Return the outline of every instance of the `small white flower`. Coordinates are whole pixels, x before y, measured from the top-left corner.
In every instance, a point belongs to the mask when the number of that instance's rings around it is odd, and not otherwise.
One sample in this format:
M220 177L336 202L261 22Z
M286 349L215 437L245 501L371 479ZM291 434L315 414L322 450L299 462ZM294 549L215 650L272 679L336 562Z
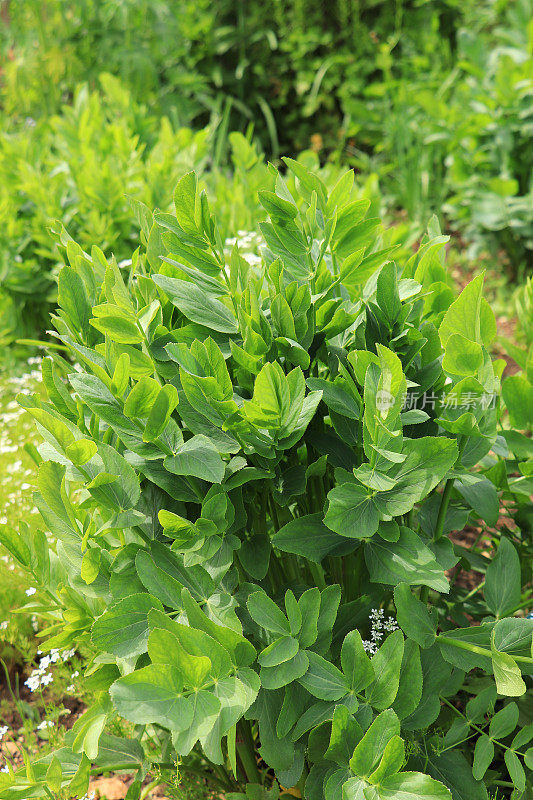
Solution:
M75 690L75 688L73 684L70 684L70 685L66 687L66 691L69 692L74 692Z
M74 679L79 676L80 672L76 670L76 671L73 672L71 676L71 679Z
M2 621L0 624L0 630L5 630L8 628L9 622L7 621Z
M9 773L9 768L6 764L4 767L0 768L0 773Z
M54 723L50 720L44 720L37 726L37 730L45 730L45 729L53 727Z
M32 587L29 587L25 592L25 593L28 597L33 596L36 592L36 588Z
M2 739L8 731L8 726L1 726L0 729L0 742Z

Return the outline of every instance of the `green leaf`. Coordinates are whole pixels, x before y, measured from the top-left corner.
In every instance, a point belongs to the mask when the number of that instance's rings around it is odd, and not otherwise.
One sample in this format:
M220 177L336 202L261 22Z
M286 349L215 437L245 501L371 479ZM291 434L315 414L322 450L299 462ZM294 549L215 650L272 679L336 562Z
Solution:
M190 702L183 694L183 680L180 672L176 667L158 664L144 667L118 679L110 688L110 694L113 704L121 716L134 723L143 725L153 723L166 726L171 730L186 730L192 723L194 711Z
M224 476L225 466L216 448L206 436L200 434L193 437L179 447L175 455L165 457L164 464L166 470L174 474L195 477L217 484L221 483Z
M21 535L17 534L12 528L5 524L0 524L0 542L8 551L23 567L27 567L30 563L31 556L29 547L24 540Z
M429 611L426 605L413 595L408 584L402 583L396 586L394 590L394 600L397 611L397 620L405 635L417 642L423 648L429 647L435 642L436 628L436 614Z
M387 778L398 773L405 761L405 746L403 741L399 735L394 735L387 743L385 747L379 764L377 768L369 777L369 782L383 786L386 782Z
M375 680L365 690L367 701L375 708L379 710L390 707L398 692L404 647L404 640L402 632L398 630L390 634L384 641L379 649L374 655L371 660Z
M62 784L63 772L61 765L57 757L54 756L51 761L46 773L46 785L56 793L60 792Z
M445 353L442 364L443 370L450 375L463 377L466 376L476 376L479 369L483 362L483 352L481 347L477 342L473 341L458 333L454 333L449 336L446 343Z
M76 332L79 331L83 334L84 338L87 337L89 329L89 321L91 317L91 308L88 301L85 287L82 280L76 272L70 266L64 266L59 273L58 280L58 304L66 313L68 317L71 329Z
M348 680L350 689L354 692L360 692L371 684L374 679L374 670L371 661L364 648L359 631L355 630L348 633L343 642L341 650L341 663L343 672Z
M254 592L248 597L247 604L248 610L253 620L261 627L268 631L278 635L290 636L291 632L288 620L281 610L271 598L263 591Z
M144 338L134 319L128 317L127 314L119 311L117 306L117 313L109 313L104 315L100 315L95 318L90 319L90 323L94 328L110 338L111 340L120 344L138 344L142 342Z
M300 678L300 684L311 694L319 699L326 700L337 700L344 696L349 690L349 685L347 680L343 674L330 662L326 660L316 653L309 651L307 653L309 660L309 668L303 677Z
M488 608L498 617L504 616L520 604L521 592L521 580L520 565L518 555L510 541L502 535L496 555L487 567L484 591L485 598Z
M130 763L132 769L138 769L142 766L144 759L144 752L142 747L136 739L126 739L110 734L103 733L100 738L97 758L95 760L98 766L102 767L109 766L119 763Z
M221 709L221 705L220 701L212 692L199 690L193 693L189 699L193 712L193 716L190 725L178 732L174 733L172 739L174 747L179 755L184 756L188 755L198 740L207 736L214 726Z
M153 404L149 414L143 434L143 441L148 442L155 440L162 434L167 425L171 415L178 403L178 394L176 388L171 384L165 384L160 390Z
M500 739L510 734L515 728L518 722L519 714L518 706L515 702L511 702L506 705L492 717L489 728L489 737L496 739Z
M152 276L152 280L166 293L171 301L189 321L205 326L208 329L228 334L234 334L238 332L238 325L236 319L230 311L223 303L202 291L199 287L189 282L158 274Z
M503 380L502 390L502 394L505 404L509 411L511 425L520 430L525 430L533 428L533 384L523 375L512 375Z
M112 710L111 704L107 693L104 697L96 701L74 724L72 731L75 737L72 743L73 752L78 753L85 753L89 759L93 760L97 757L99 746L99 740L107 720Z
M474 758L472 770L473 775L476 780L482 780L494 757L494 744L487 734L483 734L477 739L474 751Z
M158 382L151 377L145 376L136 383L128 395L124 407L124 412L127 417L132 418L140 417L143 418L148 417L154 402L161 388Z
M341 766L348 764L356 746L363 736L363 732L359 724L350 713L347 707L339 704L334 711L330 738L328 748L324 756L328 760L333 760Z
M174 202L177 220L184 231L191 233L198 233L198 225L197 218L198 214L197 205L197 180L195 172L190 172L181 177L174 190Z
M266 689L274 690L279 689L301 678L307 671L309 664L309 660L307 652L299 650L293 657L274 667L262 667L260 673L261 685Z
M492 647L497 650L511 653L523 650L530 652L533 632L533 619L513 617L501 620L496 623L492 632Z
M364 487L348 481L332 489L328 494L328 508L324 520L327 527L342 536L357 539L370 538L375 534L378 528L380 517L379 512L372 497L372 492Z
M365 800L452 800L452 795L447 787L425 774L417 772L402 772L383 781L376 790L375 794L365 792Z
M91 548L86 551L83 556L80 573L83 580L88 584L94 583L99 573L101 552L99 548Z
M516 753L510 749L506 749L504 753L504 759L512 781L519 793L523 793L525 791L526 783L526 777L524 769Z
M328 555L342 555L352 549L353 545L327 527L322 520L322 514L317 513L296 518L292 520L276 532L271 538L271 543L281 551L302 556L318 564Z
M92 628L91 639L93 646L98 650L111 653L122 658L130 658L146 651L149 631L148 622L148 612L152 609L158 609L162 611L163 607L159 600L146 593L133 594L119 601L108 608L94 623Z
M398 285L396 269L394 262L387 262L381 269L377 278L376 289L376 301L379 308L383 311L388 322L392 326L396 320L401 310L401 304L398 289Z
M298 605L302 619L302 624L298 636L301 648L311 647L316 642L318 635L318 623L322 602L321 594L317 586L303 592L298 601Z
M153 557L146 550L139 550L135 559L135 565L138 576L142 583L151 595L157 598L163 603L170 608L181 610L182 606L181 601L181 595L182 585L177 579L157 565Z
M401 721L412 715L418 708L422 714L431 712L431 708L424 709L424 705L421 701L423 693L423 677L420 648L413 640L407 639L404 644L404 649L400 674L399 688L392 707Z
M272 643L259 654L258 659L259 664L264 667L273 667L279 665L295 656L299 649L298 641L291 636L287 636L276 640Z
M394 711L387 709L378 715L355 748L350 761L350 768L355 775L362 778L366 778L372 774L378 766L387 743L394 737L400 735L400 723Z
M476 476L469 476L469 481L455 481L454 487L463 497L479 516L490 525L495 525L499 516L499 500L496 488L492 482L485 478L480 478L477 480L471 480Z
M67 446L65 450L66 454L75 466L82 466L92 459L97 452L97 445L94 441L87 439L79 439Z
M394 585L403 582L409 585L426 585L441 593L448 593L449 585L443 570L436 560L431 550L426 546L418 535L408 528L400 527L400 539L396 542L387 542L379 537L376 537L365 545L365 559L372 581Z
M498 693L507 696L522 696L526 691L526 686L522 678L521 672L515 660L509 654L492 651L492 664Z
M464 288L460 295L450 306L443 319L439 329L439 335L444 348L452 335L460 335L470 341L481 345L485 343L482 337L481 322L481 307L484 276L479 274Z
M457 749L453 749L438 755L430 753L429 758L417 759L417 763L434 778L446 784L452 792L453 800L488 800L487 788L484 783L473 778L471 765L466 759L462 752ZM449 793L445 799L450 800Z

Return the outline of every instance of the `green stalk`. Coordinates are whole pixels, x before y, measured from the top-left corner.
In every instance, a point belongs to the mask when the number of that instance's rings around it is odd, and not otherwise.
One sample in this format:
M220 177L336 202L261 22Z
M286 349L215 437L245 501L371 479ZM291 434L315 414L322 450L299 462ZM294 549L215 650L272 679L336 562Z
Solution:
M243 741L237 741L236 747L248 780L251 783L260 784L262 783L260 774L255 757L255 747L250 724L248 720L241 719L238 725L238 729Z
M486 657L491 658L492 654L491 650L459 640L441 634L437 638L445 643L464 650ZM529 664L533 664L533 658L524 656L514 655L513 653L513 659L517 662Z
M441 497L441 501L433 536L433 541L437 541L442 536L445 519L455 479L452 477L447 480ZM467 438L466 436L460 436L458 440L458 455L456 463L460 462L466 444Z
M311 561L308 561L308 566L312 576L315 582L317 587L321 590L326 589L326 582L324 572L322 566Z

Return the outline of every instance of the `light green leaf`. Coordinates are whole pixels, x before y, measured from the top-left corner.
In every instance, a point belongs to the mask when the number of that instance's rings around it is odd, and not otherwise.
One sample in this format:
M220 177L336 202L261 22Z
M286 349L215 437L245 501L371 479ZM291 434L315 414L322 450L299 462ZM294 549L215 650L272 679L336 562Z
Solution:
M148 612L152 609L158 609L162 611L163 607L159 600L147 593L140 593L128 596L108 608L93 624L91 636L92 643L97 650L110 653L123 658L131 658L146 651L149 631L148 622Z
M223 303L209 295L192 283L158 274L152 275L152 279L168 296L171 301L189 321L205 326L211 330L229 334L234 334L238 332L238 324L232 313Z
M165 468L172 474L196 477L214 483L221 483L224 476L225 466L216 448L206 436L199 434L194 436L182 445L179 448L174 456L167 456L164 461Z
M526 691L526 686L522 678L521 672L515 660L507 653L501 653L497 651L492 651L492 664L498 693L507 696L522 696Z
M157 664L144 667L118 679L110 688L110 695L114 706L124 718L136 724L145 724L156 723L177 731L188 729L193 720L194 710L189 700L183 696L183 680L178 669L172 666Z

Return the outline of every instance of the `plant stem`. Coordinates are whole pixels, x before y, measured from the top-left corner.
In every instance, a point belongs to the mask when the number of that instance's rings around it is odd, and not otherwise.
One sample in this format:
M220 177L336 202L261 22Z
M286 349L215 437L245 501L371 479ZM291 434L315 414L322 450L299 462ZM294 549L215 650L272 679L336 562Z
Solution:
M489 658L491 658L492 654L491 650L459 640L441 634L437 638L445 643L470 652ZM516 655L513 654L513 659L518 662L529 664L533 664L533 658L524 656Z
M323 568L318 564L312 561L308 561L309 569L314 580L318 588L322 590L326 588L326 582Z
M155 779L147 785L143 790L140 796L140 800L145 800L150 792L160 784L160 783L159 779Z
M237 726L243 741L237 741L237 749L249 783L261 784L261 778L255 756L255 748L249 720L242 719Z
M442 536L445 519L455 479L454 477L447 479L442 496L434 532L433 537L433 541L437 541ZM456 463L460 462L466 444L467 438L466 436L460 436L458 440L458 454Z

